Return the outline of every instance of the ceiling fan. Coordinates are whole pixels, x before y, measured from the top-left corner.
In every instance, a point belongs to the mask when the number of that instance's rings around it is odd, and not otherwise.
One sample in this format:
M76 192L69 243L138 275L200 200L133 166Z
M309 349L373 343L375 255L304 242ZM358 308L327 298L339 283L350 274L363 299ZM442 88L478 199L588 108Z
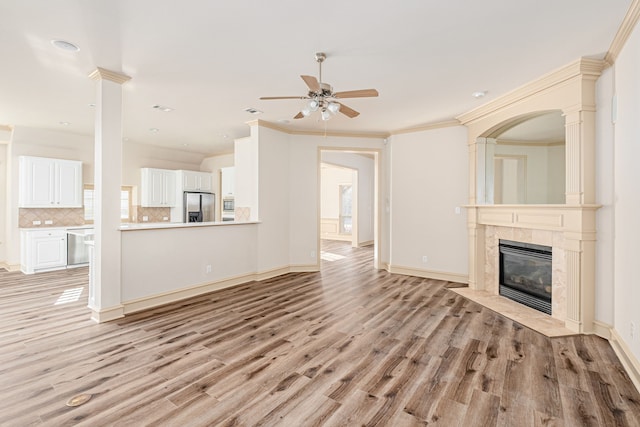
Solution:
M295 99L302 99L309 100L298 114L293 119L298 119L309 116L316 111L320 111L322 120L329 120L331 116L339 112L350 118L357 117L360 113L336 100L350 98L377 97L378 93L376 89L368 89L334 92L332 86L327 83L322 82L322 64L326 57L326 53L320 52L315 54L315 58L319 65L319 76L317 80L314 76L300 75L310 90L306 96L290 96L268 97L261 97L260 100Z

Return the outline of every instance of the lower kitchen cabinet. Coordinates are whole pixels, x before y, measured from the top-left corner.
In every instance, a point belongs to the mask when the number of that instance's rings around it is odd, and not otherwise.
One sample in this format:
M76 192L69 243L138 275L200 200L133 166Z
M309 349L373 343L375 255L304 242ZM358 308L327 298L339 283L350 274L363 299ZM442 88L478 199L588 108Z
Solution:
M67 263L67 236L66 229L59 229L35 230L21 230L21 271L26 274L31 274L38 271L59 269L60 268L65 268Z

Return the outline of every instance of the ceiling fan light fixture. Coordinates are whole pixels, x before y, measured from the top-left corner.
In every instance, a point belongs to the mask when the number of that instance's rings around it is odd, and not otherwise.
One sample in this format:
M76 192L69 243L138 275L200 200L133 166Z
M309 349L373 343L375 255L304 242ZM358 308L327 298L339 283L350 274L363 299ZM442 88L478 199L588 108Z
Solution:
M302 112L303 116L308 117L311 113L311 111L308 106L306 106L301 109L301 114Z
M318 110L320 103L315 99L311 99L308 104L308 107L311 112L314 112Z
M340 104L335 102L329 102L327 106L327 110L333 114L335 114L339 112L340 108Z
M325 121L329 120L331 116L330 112L326 109L323 109L321 112L321 117L323 121Z

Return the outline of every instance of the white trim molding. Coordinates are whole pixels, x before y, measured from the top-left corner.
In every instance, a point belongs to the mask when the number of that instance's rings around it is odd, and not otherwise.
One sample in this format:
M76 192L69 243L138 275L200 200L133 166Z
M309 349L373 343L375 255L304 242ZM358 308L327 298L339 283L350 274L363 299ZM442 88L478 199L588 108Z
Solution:
M399 274L431 279L446 281L451 282L467 284L468 282L468 276L463 274L421 269L410 267L392 265L388 265L387 271L393 274Z
M619 28L604 59L607 65L610 66L614 64L619 54L627 41L640 18L640 0L633 0L622 23Z
M640 363L631 350L615 329L610 328L611 338L609 341L612 347L637 390L640 391Z
M90 307L91 311L91 319L98 323L102 323L118 319L124 317L125 313L125 305L116 305L118 306L111 307L104 309L94 309Z
M310 264L308 265L292 265L249 274L241 275L211 282L207 282L186 288L166 292L123 302L123 315L129 314L153 308L209 293L215 291L232 287L256 281L261 281L289 273L302 272L315 272L319 271L319 264ZM100 319L100 321L106 321L115 319L115 317L105 320Z

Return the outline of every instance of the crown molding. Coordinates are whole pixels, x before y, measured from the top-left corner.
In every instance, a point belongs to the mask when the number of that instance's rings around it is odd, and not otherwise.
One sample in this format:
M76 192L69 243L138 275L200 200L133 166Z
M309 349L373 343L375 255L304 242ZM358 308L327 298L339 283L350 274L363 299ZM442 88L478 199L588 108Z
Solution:
M0 123L0 131L5 131L9 132L13 131L13 126L11 125L1 125Z
M128 76L117 72L111 71L100 67L96 67L98 68L89 74L89 78L96 80L108 80L120 84L124 84L132 78Z
M510 92L488 103L476 108L457 117L461 124L466 125L482 118L498 110L502 109L545 90L571 79L579 76L583 76L595 80L606 66L603 60L587 58L580 58L572 63L546 74L541 77Z
M407 128L398 129L390 132L391 135L396 135L401 134L418 132L436 129L441 128L452 127L461 125L460 121L456 119L452 119L450 120L433 123L428 123L415 126Z
M633 0L618 31L615 36L608 51L605 56L604 60L608 66L613 65L636 25L640 19L640 0Z
M258 126L268 128L292 135L326 136L337 137L369 138L383 139L387 138L391 135L386 132L372 132L368 133L331 131L293 130L273 123L268 121L258 119L251 121L245 123L249 126Z

